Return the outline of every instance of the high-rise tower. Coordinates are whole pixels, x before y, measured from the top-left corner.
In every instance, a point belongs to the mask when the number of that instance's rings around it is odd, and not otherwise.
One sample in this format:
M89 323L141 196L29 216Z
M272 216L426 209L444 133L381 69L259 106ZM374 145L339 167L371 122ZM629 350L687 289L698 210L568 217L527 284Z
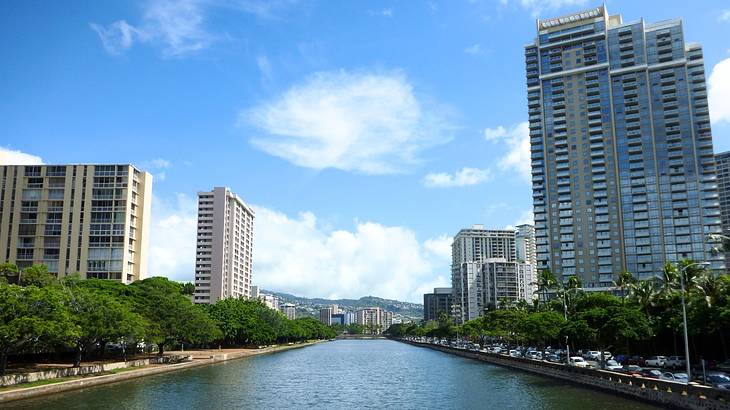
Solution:
M712 253L707 235L721 231L720 213L702 51L698 44L685 43L681 20L672 20L649 24L643 21L623 22L620 15L609 16L604 6L557 18L537 21L537 39L525 48L538 269L549 268L559 276L578 275L586 288L608 288L621 270L628 270L643 279L660 274L666 261L674 262L685 258L712 262L712 270L724 270L724 255Z
M225 187L215 187L212 192L198 192L198 217L194 303L213 303L226 297L251 297L253 237L253 228L254 212L242 199Z

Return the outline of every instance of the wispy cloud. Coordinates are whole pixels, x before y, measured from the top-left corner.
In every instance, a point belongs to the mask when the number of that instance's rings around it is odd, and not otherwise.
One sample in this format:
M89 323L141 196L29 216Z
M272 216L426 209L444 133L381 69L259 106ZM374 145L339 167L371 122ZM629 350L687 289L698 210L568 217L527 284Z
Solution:
M0 165L40 165L44 163L41 157L4 147L0 146Z
M420 161L419 154L425 149L449 141L452 128L445 113L448 109L433 103L426 97L417 96L405 75L400 70L380 73L336 71L316 73L276 98L241 113L241 122L255 127L265 134L251 138L252 144L264 151L300 166L317 169L333 168L369 174L384 174L404 172Z
M391 8L384 8L380 10L368 10L368 14L372 15L373 16L379 16L388 18L392 18L394 14L393 9Z
M175 280L181 280L190 281L194 279L194 268L197 225L197 203L196 198L178 193L171 199L154 196L152 202L152 214L150 234L149 276L165 276Z
M544 11L555 11L559 9L570 7L579 7L584 6L587 2L587 0L500 0L500 2L503 6L516 5L530 12L533 17L540 17Z
M708 80L709 91L708 95L710 111L710 117L713 124L730 123L730 58L721 61L714 66Z
M431 188L439 188L460 187L474 185L487 181L492 177L491 171L487 169L482 169L465 167L453 174L447 173L430 173L425 176L423 180L424 185Z
M298 2L294 0L150 0L144 4L139 24L133 25L124 20L119 20L106 26L91 22L90 27L98 34L106 51L113 55L120 55L138 43L160 46L164 57L181 57L194 54L210 46L218 38L206 29L205 22L211 8L216 8L253 14L259 18L272 18L279 11Z
M486 128L484 132L485 140L506 145L507 149L507 154L499 161L499 165L502 170L509 171L509 170L516 171L521 178L526 181L531 181L531 163L529 133L529 127L527 122L523 122L512 126L508 129L501 126L495 128Z
M730 21L730 9L725 9L727 10L723 10L718 17L718 20L723 22L727 22Z
M464 49L464 52L471 55L477 55L482 54L485 52L482 48L481 44L474 44Z
M265 83L271 83L273 80L273 69L269 60L266 55L260 55L256 57L256 63L262 75L262 77Z

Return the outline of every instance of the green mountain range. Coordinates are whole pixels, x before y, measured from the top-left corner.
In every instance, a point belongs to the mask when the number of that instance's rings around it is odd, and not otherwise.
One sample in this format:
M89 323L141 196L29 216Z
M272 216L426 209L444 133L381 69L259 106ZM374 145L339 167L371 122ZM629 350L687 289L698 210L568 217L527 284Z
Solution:
M340 309L353 312L359 309L370 307L379 307L387 311L393 312L395 318L399 318L406 321L412 320L417 321L423 319L423 305L415 303L405 302L371 296L362 297L359 299L341 299L307 298L284 293L267 290L262 290L263 293L271 294L279 298L281 303L290 303L296 305L298 315L304 315L318 317L320 308L324 308L333 305L337 305Z

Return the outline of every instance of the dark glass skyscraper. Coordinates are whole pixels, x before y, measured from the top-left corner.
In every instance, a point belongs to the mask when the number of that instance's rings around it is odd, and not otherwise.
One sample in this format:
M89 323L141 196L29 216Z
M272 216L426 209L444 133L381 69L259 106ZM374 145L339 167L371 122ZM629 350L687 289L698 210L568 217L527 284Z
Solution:
M628 270L643 279L660 274L666 261L674 262L685 258L712 262L712 269L724 270L724 256L712 253L707 235L722 231L702 53L700 45L685 43L681 20L672 20L651 24L642 21L623 22L620 15L609 16L604 6L558 18L537 21L537 40L525 47L538 268L549 268L559 276L578 275L587 288L608 288L621 270Z

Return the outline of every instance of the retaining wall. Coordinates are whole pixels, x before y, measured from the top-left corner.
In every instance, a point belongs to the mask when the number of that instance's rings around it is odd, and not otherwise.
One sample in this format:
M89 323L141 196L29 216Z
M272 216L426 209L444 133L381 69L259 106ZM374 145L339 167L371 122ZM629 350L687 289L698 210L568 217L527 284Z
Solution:
M145 359L134 360L123 362L114 362L95 365L83 366L77 368L69 367L52 369L36 372L12 374L0 377L0 387L9 386L43 380L74 376L96 374L124 368L146 366L152 364L172 364L192 360L191 356L179 355L155 357Z
M402 341L409 344L433 349L501 366L525 371L568 381L612 393L626 396L667 407L698 410L720 410L730 409L730 391L706 387L631 376L616 372L567 366L556 363L545 362L522 358L514 358L497 354L465 350L444 346L406 341Z

